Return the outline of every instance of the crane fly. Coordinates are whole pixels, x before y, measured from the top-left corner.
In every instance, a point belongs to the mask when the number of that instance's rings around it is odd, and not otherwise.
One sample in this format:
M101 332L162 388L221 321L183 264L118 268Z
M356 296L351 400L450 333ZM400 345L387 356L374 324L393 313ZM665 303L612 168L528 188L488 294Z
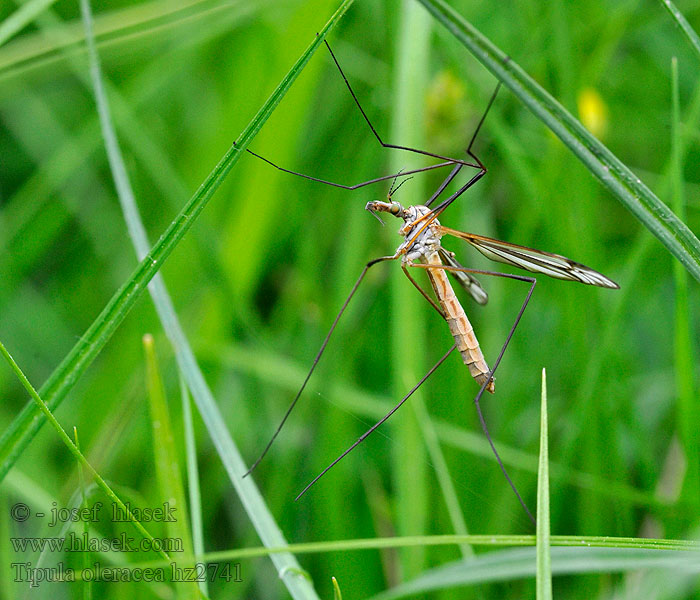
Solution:
M440 306L436 306L426 294L428 300L447 322L463 361L476 381L491 393L495 392L493 376L485 360L472 326L446 275L445 270L468 276L457 280L466 288L478 303L485 304L488 299L478 281L454 260L454 253L445 250L440 243L443 235L450 235L466 241L488 258L533 272L545 274L557 278L606 288L619 289L617 284L593 269L562 256L470 233L463 232L442 226L427 206L418 205L405 208L398 202L371 201L364 207L373 213L386 212L404 220L404 224L398 230L404 240L395 253L394 258L401 257L402 267L413 284L417 285L407 272L405 267L421 267L426 269L433 290Z
M523 508L534 523L534 518L507 472L489 432L479 404L484 391L495 392L494 375L534 291L536 279L530 276L465 268L455 258L455 254L441 246L442 236L450 236L464 240L489 259L550 277L611 289L620 288L615 282L598 272L563 256L445 227L437 220L444 210L486 174L487 169L472 150L474 142L499 91L499 82L465 150L468 160L452 158L422 150L384 142L366 114L329 45L324 42L356 105L377 141L385 148L410 152L444 161L414 170L383 176L352 185L328 181L284 168L254 152L247 150L252 155L281 171L326 185L353 190L382 181L393 179L387 200L367 202L365 208L375 215L383 211L403 220L399 233L404 239L393 255L376 258L366 264L334 320L300 388L266 447L244 476L252 472L269 450L307 385L342 315L370 268L379 263L400 259L403 271L410 281L447 323L455 343L404 397L381 419L370 428L308 484L296 498L300 497L334 466L396 412L437 369L455 349L459 350L461 358L480 387L474 401L481 426L502 472ZM447 277L448 271L479 305L487 304L488 296L475 276L481 274L528 282L530 287L496 359L489 368L470 322ZM403 206L391 198L406 179L395 187L398 177L451 166L452 170L424 205ZM457 191L431 208L464 167L478 170ZM426 270L437 304L408 272L412 267Z

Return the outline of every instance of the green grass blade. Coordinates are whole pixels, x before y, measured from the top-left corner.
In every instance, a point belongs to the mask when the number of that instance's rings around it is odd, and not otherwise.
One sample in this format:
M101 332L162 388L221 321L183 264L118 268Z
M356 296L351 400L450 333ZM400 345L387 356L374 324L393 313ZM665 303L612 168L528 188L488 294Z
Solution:
M410 2L402 0L394 51L396 63L393 86L393 105L390 133L391 139L398 139L409 146L422 147L423 131L415 123L420 121L422 98L421 94L426 82L431 21L420 8ZM411 398L408 412L392 423L398 441L394 455L393 476L396 487L397 531L403 535L425 531L429 515L426 452L421 433L421 421L427 414L422 393L419 389ZM416 351L417 360L405 361L407 348L426 348L424 320L418 317L421 300L396 264L392 270L391 282L392 314L396 316L391 323L391 350L394 364L402 364L401 368L392 369L393 376L392 391L397 400L418 381L425 367L423 351ZM419 547L400 552L402 571L408 576L415 575L423 570L426 558L425 551ZM420 183L410 188L401 199L408 204L419 204L422 194ZM390 163L390 171L397 171L406 167L408 158L394 154Z
M436 19L441 23L495 76L500 80L548 127L559 137L562 141L629 211L646 226L699 282L700 280L700 242L688 227L633 173L609 150L583 127L569 112L496 46L442 0L419 0Z
M100 314L41 388L39 393L51 410L55 409L101 350L142 293L146 286L185 234L275 108L325 37L352 3L353 0L345 0L328 22L286 75L275 90L240 135L237 143L229 149L129 278L118 290ZM0 480L4 477L44 422L43 416L33 404L28 404L19 415L5 431L0 439Z
M87 500L86 485L84 474L81 463L78 460L77 464L79 487L81 498L80 505L82 510L88 508ZM89 600L93 597L92 592L92 581L87 581L82 584L83 598ZM90 552L84 551L81 556L83 569L89 568L90 562ZM74 441L77 450L82 453L77 429L74 425L73 430ZM87 521L83 521L83 535L87 538L89 535L89 525Z
M245 471L240 454L228 432L224 421L195 359L194 354L181 326L162 277L158 273L149 287L159 317L172 344L184 379L193 391L196 403L234 486L241 497L264 544L278 546L286 543L252 481L243 482L242 476ZM113 124L92 31L89 5L86 0L82 0L93 85L106 149L130 237L140 259L147 253L149 245L146 233L135 200ZM315 597L314 589L305 578L294 576L301 569L292 555L280 555L272 558L291 595L298 598ZM180 498L179 504L184 507L184 495L177 471L162 475L162 497ZM169 421L164 401L157 402L162 387L157 381L153 381L151 394L154 420L164 424ZM189 466L192 509L199 514L200 506L196 472L196 460L190 450L187 457L195 466ZM156 461L160 474L168 470L168 465L175 465L175 457L172 450L168 456ZM151 376L149 380L155 380L155 358L152 351L148 355ZM183 384L183 401L187 406L184 414L189 415L189 398ZM192 529L199 530L199 551L202 551L200 520ZM190 548L188 531L173 536L187 541ZM165 491L168 481L172 481L173 491ZM164 425L157 430L168 439ZM187 445L193 448L193 435L190 430L191 443ZM192 428L191 415L185 419ZM147 353L152 344L152 340L146 344ZM161 443L156 447L167 447L169 443ZM184 527L184 517L177 523Z
M433 591L493 582L530 578L535 575L535 548L516 548L486 553L470 560L456 561L426 572L416 579L373 597L373 600L387 600L412 596L422 596ZM552 548L552 571L559 575L581 573L611 573L653 568L667 569L675 573L700 573L700 566L697 553L675 552L629 548Z
M182 408L182 414L185 444L189 506L194 555L198 557L204 554L204 539L201 497L199 484L200 480L197 462L196 444L190 396L183 376L181 372L179 377ZM208 584L206 580L198 582L203 595L208 595Z
M33 21L37 14L43 11L48 6L53 4L58 0L32 0L24 4L11 15L0 23L0 46L4 44L18 32Z
M548 452L548 428L546 372L543 367L542 374L540 444L537 495L536 554L536 596L538 600L552 600L552 584L550 532L549 491Z
M352 539L292 544L278 548L248 547L208 553L201 558L210 561L227 560L231 561L252 558L289 551L300 554L314 554L390 548L447 546L468 543L476 547L534 547L536 543L536 536L529 534L511 535L495 534L465 535L432 535ZM639 538L602 536L571 536L557 535L550 538L552 547L624 549L664 551L656 556L662 558L670 553L682 557L690 555L695 561L700 555L700 543L692 540ZM161 566L160 561L148 561L137 566ZM534 559L529 566L534 576ZM471 558L457 562L472 562Z
M188 526L187 509L184 490L179 468L178 457L165 390L156 354L153 336L147 333L143 339L146 363L148 397L150 410L153 441L154 462L160 498L174 508L176 518L171 522L166 522L166 530L169 537L180 540L184 551L181 556L184 560L192 556L192 542ZM199 596L199 591L195 582L181 581L176 584L178 598L192 598L196 600Z
M95 479L96 483L111 500L117 504L141 535L155 544L154 538L137 519L80 451L62 427L49 408L4 345L0 341L0 354L5 359L36 405L43 415L51 424L64 444L82 466L86 468ZM164 557L166 561L172 560L162 549L156 552Z
M660 0L662 5L666 8L685 35L696 54L700 59L700 39L697 34L689 23L671 0Z
M678 401L678 426L687 464L687 470L683 485L683 500L696 506L700 505L700 443L697 432L697 424L700 417L696 400L695 383L695 360L692 336L687 273L677 263L673 263L673 271L675 290L674 342L674 365L676 389ZM673 57L672 62L672 130L670 172L673 208L681 218L685 218L685 204L683 173L683 157L684 151L682 139L677 59Z
M334 592L333 599L336 600L342 600L342 594L338 583L335 577L332 577L333 594Z

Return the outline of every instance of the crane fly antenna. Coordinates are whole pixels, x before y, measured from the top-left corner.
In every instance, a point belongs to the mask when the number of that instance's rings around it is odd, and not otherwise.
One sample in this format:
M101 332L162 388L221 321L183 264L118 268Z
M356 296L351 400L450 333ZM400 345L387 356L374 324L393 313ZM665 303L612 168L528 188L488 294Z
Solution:
M413 178L414 177L405 177L407 178L403 179L395 188L393 183L388 195L389 200L405 183ZM400 172L396 175L398 176L402 173Z

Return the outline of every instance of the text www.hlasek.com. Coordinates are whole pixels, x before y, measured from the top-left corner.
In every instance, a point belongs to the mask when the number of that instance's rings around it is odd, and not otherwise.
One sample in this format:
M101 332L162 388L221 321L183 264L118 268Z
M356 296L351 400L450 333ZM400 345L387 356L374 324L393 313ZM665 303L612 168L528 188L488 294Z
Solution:
M70 532L67 537L11 537L11 543L15 552L41 552L45 551L54 552L137 552L160 551L171 553L184 552L183 541L178 538L143 538L137 540L122 533L119 537L109 538L89 537L86 532L80 535Z

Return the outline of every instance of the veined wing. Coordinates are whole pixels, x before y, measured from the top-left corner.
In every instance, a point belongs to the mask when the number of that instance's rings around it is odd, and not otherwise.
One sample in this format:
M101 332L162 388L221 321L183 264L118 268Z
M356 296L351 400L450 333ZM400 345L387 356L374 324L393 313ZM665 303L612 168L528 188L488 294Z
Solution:
M448 271L472 297L478 304L485 305L488 301L488 295L483 289L479 281L471 274L465 271ZM454 258L454 254L441 247L439 250L440 257L444 265L460 269L464 269Z
M563 256L509 243L478 235L464 232L440 226L441 233L451 235L467 241L486 257L492 260L512 265L533 272L544 274L554 278L575 281L582 283L606 288L619 289L618 284L596 271L584 265L571 260Z

